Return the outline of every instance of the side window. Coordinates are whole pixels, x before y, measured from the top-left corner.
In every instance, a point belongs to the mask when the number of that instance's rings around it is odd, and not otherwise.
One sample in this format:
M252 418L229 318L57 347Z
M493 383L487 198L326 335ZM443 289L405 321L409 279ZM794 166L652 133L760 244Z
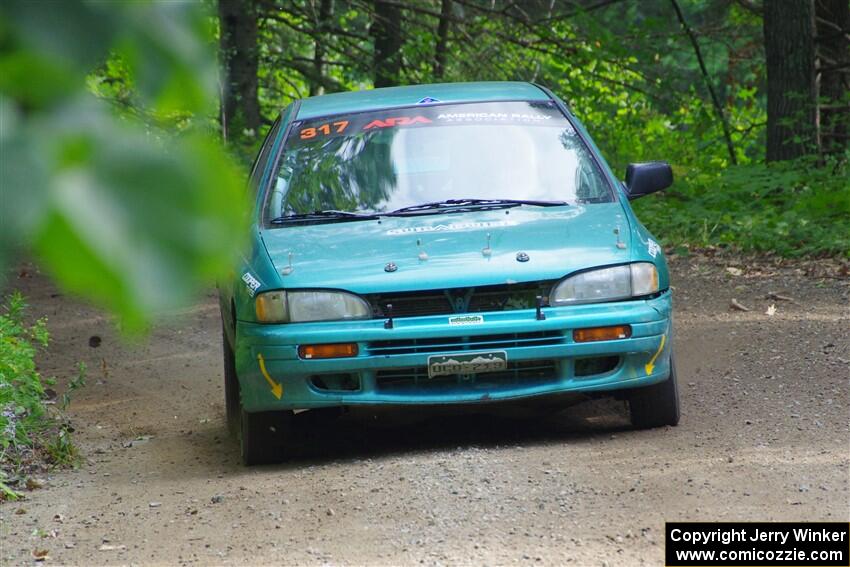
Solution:
M253 165L250 178L250 186L253 194L256 195L257 191L270 156L272 147L280 126L280 118L278 118L269 131L264 141L259 154Z

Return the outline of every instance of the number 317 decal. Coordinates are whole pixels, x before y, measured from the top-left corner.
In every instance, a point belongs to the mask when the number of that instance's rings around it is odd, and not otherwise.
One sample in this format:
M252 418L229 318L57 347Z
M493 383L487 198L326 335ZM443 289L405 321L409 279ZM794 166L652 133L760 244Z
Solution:
M300 139L310 139L315 137L318 135L331 135L332 129L337 133L341 133L345 130L349 123L349 121L339 121L331 123L326 123L319 126L303 128L300 132Z

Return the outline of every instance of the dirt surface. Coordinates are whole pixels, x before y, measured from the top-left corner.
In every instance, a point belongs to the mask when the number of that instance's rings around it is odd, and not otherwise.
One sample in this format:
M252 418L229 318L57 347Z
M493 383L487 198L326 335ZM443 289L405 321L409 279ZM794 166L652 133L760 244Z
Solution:
M147 343L127 347L103 314L60 295L37 273L10 282L29 296L36 315L47 315L54 343L41 364L42 373L67 381L80 359L90 367L88 385L77 393L70 412L84 460L79 469L52 473L22 501L0 505L0 558L4 564L30 564L34 550L48 550L47 564L471 564L663 565L664 520L847 520L850 515L850 321L847 278L806 276L801 270L741 263L737 267L677 258L672 264L676 297L676 344L683 413L679 427L632 432L622 402L596 400L556 413L489 405L487 413L402 411L348 416L334 422L308 423L310 411L297 417L315 431L309 452L286 464L245 469L239 464L237 444L228 437L224 423L219 316L213 294L153 333ZM730 310L733 297L751 311ZM795 300L765 299L771 291ZM88 345L95 334L103 339L97 349Z

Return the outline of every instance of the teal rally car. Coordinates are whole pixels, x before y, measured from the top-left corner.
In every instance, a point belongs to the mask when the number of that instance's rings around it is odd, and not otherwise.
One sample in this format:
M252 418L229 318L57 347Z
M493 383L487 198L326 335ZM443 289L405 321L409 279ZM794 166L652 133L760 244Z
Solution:
M628 201L671 185L672 171L665 162L630 164L623 183L612 173L580 122L554 94L538 85L514 82L482 82L385 88L312 97L289 104L270 130L251 172L253 207L250 248L230 279L219 284L223 331L226 412L229 426L238 435L245 464L275 461L287 443L294 411L359 405L474 404L575 393L608 394L627 400L633 425L639 429L678 424L679 405L674 364L669 276L662 249L633 213Z

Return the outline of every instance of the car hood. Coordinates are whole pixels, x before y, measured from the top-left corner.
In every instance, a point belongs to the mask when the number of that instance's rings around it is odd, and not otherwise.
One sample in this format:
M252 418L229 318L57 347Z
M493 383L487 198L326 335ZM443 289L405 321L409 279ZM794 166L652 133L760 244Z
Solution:
M306 226L287 226L262 231L262 238L284 288L335 288L360 293L375 293L488 285L556 279L575 271L596 266L629 262L630 231L621 204L610 203L551 208L523 207L497 210L404 217L383 217L379 220L331 223Z

